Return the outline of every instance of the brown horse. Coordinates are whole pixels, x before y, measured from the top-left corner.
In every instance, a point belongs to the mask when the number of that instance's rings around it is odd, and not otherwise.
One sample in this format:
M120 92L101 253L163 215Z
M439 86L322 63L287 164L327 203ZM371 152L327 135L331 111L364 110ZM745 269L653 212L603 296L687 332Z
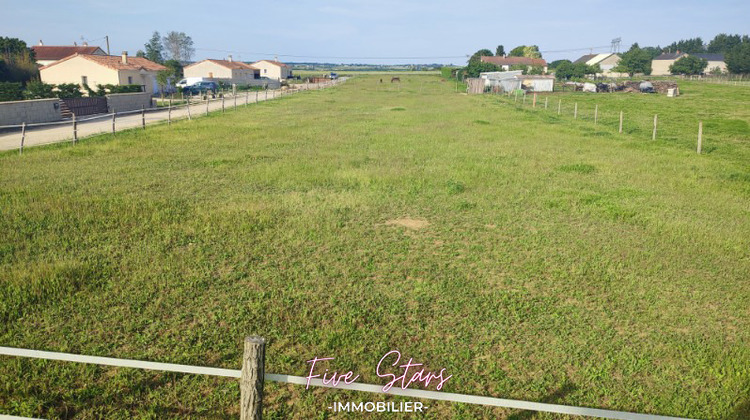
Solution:
M391 82L391 83L398 82L400 83L400 78L398 77L392 77Z

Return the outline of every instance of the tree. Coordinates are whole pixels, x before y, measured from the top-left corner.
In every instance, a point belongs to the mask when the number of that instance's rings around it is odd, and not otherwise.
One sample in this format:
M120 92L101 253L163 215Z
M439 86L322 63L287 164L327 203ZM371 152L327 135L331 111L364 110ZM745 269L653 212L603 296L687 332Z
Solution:
M740 45L736 46L725 54L725 62L726 62L728 71L732 73L744 73L742 74L750 73L750 41L743 41Z
M697 57L688 55L680 58L670 65L669 70L671 74L678 74L691 75L702 74L708 64L707 60Z
M527 46L525 45L521 45L511 50L509 56L514 57L542 58L542 55L539 50L538 46L534 45Z
M484 56L493 56L493 53L488 49L480 49L471 56L469 60L469 64L471 64L477 62L481 62L481 57Z
M569 60L565 59L560 59L562 60L556 60L552 62L548 65L549 70L553 70L559 67L562 63L567 62L568 64L572 64L573 63Z
M176 60L180 62L186 62L190 60L195 51L193 46L194 44L191 38L183 32L170 31L163 39L164 55L169 59Z
M705 52L705 47L701 37L695 38L674 42L665 48L667 50L673 53L678 51L688 53L700 53Z
M627 73L631 77L637 73L642 73L647 75L651 73L651 61L652 59L648 51L641 49L636 42L627 52L623 54L618 64L613 70L614 72Z
M710 41L707 47L707 52L712 53L726 53L734 48L738 46L742 43L742 37L739 35L729 35L722 33L715 36L713 40Z
M179 79L183 77L183 67L181 63L179 61L175 60L167 60L162 64L165 66L169 69L170 69L171 73L175 78Z
M496 51L495 55L498 56L504 56L505 54L504 46L502 45L498 45L496 49Z
M601 71L598 65L591 66L584 63L578 63L574 64L569 61L565 60L566 61L559 64L555 71L555 77L559 80L581 79L590 74L595 74Z
M136 57L142 58L146 58L146 53L142 50L138 49L136 53Z
M145 58L157 63L162 63L164 60L163 55L164 45L163 47L161 36L158 31L154 31L151 38L148 43L144 44L145 50Z
M492 72L503 71L501 68L494 64L486 62L477 61L473 62L470 62L466 69L466 77L479 77L480 73L485 72Z
M512 49L508 55L512 57L523 57L525 45L521 45Z
M35 61L35 56L33 50L27 47L25 42L16 38L0 37L0 59L4 64L0 65L0 81L17 82L25 83L31 80L39 77L38 68Z
M650 56L652 60L663 53L663 49L661 47L657 46L658 47L643 47L642 50L647 52Z

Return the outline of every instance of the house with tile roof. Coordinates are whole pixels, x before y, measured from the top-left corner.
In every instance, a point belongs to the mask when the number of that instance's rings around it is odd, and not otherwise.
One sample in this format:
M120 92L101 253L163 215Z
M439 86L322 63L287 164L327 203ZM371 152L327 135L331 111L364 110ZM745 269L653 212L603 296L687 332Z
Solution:
M254 67L260 69L260 77L267 77L267 78L280 81L288 78L292 76L291 66L275 60L261 60L250 64Z
M542 67L544 72L547 73L547 62L543 59L537 59L525 57L493 56L483 56L479 59L483 62L494 64L506 71L510 70L512 66L525 65L529 70L532 67Z
M260 69L240 61L234 61L230 55L227 60L207 59L184 67L184 78L195 77L238 84L253 84L255 80L260 79Z
M708 64L704 72L709 72L717 68L722 72L726 73L727 69L723 54L691 53L686 53L678 51L674 53L663 53L652 60L652 71L651 75L670 75L669 67L679 59L686 56L693 56L707 60Z
M598 65L602 72L597 75L599 75L618 77L622 76L622 74L613 72L612 69L617 66L621 58L618 54L612 53L605 53L601 54L587 54L574 61L573 64L583 63L590 66Z
M74 83L88 86L93 89L98 85L110 84L115 85L141 85L145 92L157 93L159 90L156 77L159 71L168 70L164 66L141 57L129 57L126 51L120 56L116 56L89 54L74 54L39 69L42 82L51 84Z
M35 54L36 62L40 67L46 66L67 57L77 54L108 55L99 46L90 46L86 45L80 46L49 46L43 45L40 40L40 44L31 47Z

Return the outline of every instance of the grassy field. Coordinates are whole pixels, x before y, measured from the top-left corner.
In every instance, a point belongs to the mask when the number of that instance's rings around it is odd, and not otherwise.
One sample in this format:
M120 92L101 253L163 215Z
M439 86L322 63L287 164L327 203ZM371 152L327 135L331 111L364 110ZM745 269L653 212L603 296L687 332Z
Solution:
M610 115L600 124L517 105L506 98L455 94L455 85L433 76L404 76L400 88L363 75L333 89L307 92L209 117L67 144L0 155L0 345L239 369L242 337L252 334L268 337L267 372L305 376L312 357L335 357L331 369L357 371L363 383L385 383L374 373L381 356L392 349L454 375L443 391L707 419L737 420L750 418L750 136L747 131L750 91L725 86L684 83L680 99L641 95L552 95L585 108L598 102L607 115L624 109L632 121L658 110L667 130L654 141L637 129L618 135ZM234 380L0 357L0 413L53 419L136 418L236 418L240 391ZM266 418L360 418L362 414L335 414L325 408L335 401L382 400L371 395L267 383ZM432 402L425 418L559 419L569 417ZM705 115L707 154L695 154L695 115Z

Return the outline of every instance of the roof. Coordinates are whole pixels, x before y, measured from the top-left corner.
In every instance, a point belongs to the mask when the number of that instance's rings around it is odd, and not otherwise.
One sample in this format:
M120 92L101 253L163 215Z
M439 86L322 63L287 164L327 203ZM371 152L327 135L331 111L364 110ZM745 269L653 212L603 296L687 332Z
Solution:
M549 79L554 80L556 76L548 75L516 75L515 78L520 79L528 80L529 79Z
M39 69L42 70L52 67L76 57L80 57L88 60L105 67L117 70L140 70L157 71L168 70L165 66L159 64L151 61L145 58L137 57L127 57L128 64L122 63L122 56L95 55L91 54L75 54L50 64Z
M653 59L654 60L676 60L686 54L684 53L679 52L681 53L663 53Z
M95 54L98 50L104 53L98 46L45 46L35 45L37 46L32 46L37 60L58 60L76 54Z
M210 62L224 67L230 69L248 69L257 70L257 68L243 62L239 61L220 60L214 59L207 59L202 61L194 63L184 68L188 68L204 62Z
M586 63L590 60L597 56L599 54L587 54L574 61L573 60L573 64L584 63Z
M688 54L697 57L702 58L708 61L724 61L724 54L718 54L703 53L699 54Z
M517 65L540 66L546 66L547 64L544 59L534 59L526 57L511 57L489 56L482 56L480 61L491 63L499 66L508 65Z
M272 60L259 60L252 64L253 65L254 65L261 62L267 62L280 67L290 67L286 64L278 61Z

